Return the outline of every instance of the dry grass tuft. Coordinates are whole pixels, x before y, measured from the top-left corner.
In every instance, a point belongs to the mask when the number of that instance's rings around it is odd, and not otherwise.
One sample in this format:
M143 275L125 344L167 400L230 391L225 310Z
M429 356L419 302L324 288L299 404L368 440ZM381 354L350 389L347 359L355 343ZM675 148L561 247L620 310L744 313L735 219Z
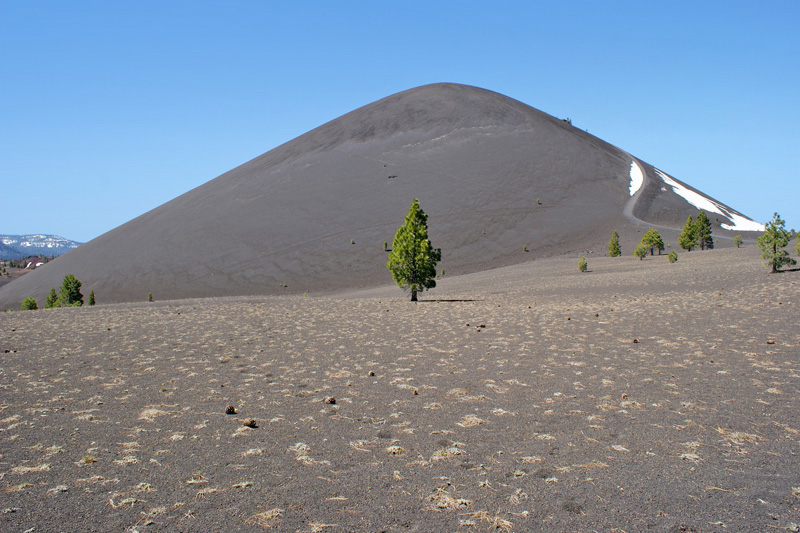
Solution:
M752 443L756 442L760 438L756 435L738 431L727 433L719 427L718 431L728 440L735 444Z
M484 510L467 514L469 520L462 522L466 525L475 525L481 522L486 522L488 529L498 529L504 531L513 531L513 523L498 516L492 515Z
M130 455L126 455L121 458L121 459L112 461L116 464L123 465L135 464L139 462L136 456Z
M19 466L13 467L10 471L10 473L19 475L37 472L45 472L50 470L50 464L45 463L35 466Z
M470 414L464 416L461 421L456 424L460 426L466 428L469 427L474 427L483 424L485 421L475 415Z
M467 499L459 498L455 498L448 493L448 486L443 487L439 487L427 498L430 503L430 510L447 510L462 509L472 505L472 501Z
M263 512L252 515L245 522L246 525L257 525L266 528L271 528L281 522L280 518L283 516L284 510L279 508L274 508Z
M262 455L264 449L260 448L252 448L242 453L242 457L247 457L251 456Z
M151 423L155 418L159 416L163 416L167 414L165 411L155 408L149 407L151 408L146 408L141 411L138 416L138 419L145 420Z
M311 523L309 525L309 529L307 533L323 533L324 528L341 527L336 524Z
M460 448L464 446L464 443L455 442L448 446L444 447L434 452L434 453L430 459L431 462L441 461L452 457L461 455L465 452Z
M350 447L358 451L367 452L371 451L365 446L371 445L374 441L360 440L350 441L349 444Z
M600 461L595 460L588 463L583 464L579 464L573 465L573 468L579 468L583 469L594 468L609 468L609 465L605 463Z
M33 486L32 483L26 482L24 482L17 485L13 485L8 487L5 489L7 493L12 493L19 492L26 489L27 488Z
M205 499L211 494L215 493L219 490L216 488L209 487L201 490L195 495L195 502L199 499Z

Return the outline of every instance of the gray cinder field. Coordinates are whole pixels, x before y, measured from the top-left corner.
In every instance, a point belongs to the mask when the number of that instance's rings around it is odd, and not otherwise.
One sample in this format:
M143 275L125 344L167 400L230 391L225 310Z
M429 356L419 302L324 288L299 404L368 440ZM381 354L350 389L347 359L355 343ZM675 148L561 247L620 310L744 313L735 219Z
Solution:
M791 531L800 521L800 279L797 272L768 275L754 246L681 254L678 263L669 264L666 256L607 258L589 256L589 273L578 273L576 257L539 260L494 271L446 278L414 305L394 286L322 297L252 297L182 300L0 314L0 528L4 531L529 531Z

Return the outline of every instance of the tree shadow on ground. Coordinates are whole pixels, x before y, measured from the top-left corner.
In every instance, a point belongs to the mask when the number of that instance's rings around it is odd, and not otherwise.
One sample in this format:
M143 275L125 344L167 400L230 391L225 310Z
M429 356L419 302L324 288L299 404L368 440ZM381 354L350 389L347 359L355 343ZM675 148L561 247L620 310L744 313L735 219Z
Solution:
M428 299L426 300L418 300L418 303L438 303L443 302L441 303L463 302L469 302L484 301L480 299Z

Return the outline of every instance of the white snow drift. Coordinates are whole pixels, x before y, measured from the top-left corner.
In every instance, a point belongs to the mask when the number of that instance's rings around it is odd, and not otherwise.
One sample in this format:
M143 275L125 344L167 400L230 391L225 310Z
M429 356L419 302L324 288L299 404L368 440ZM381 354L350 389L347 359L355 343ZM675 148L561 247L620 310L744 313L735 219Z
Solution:
M642 170L636 162L637 161L632 161L631 165L630 174L631 181L630 186L630 196L632 196L641 189L644 180L644 176Z
M672 188L674 192L682 197L691 204L699 209L720 214L729 219L733 223L730 225L721 223L721 227L727 230L735 230L761 232L765 231L765 226L746 217L698 193L687 188L660 170L655 169L656 172L663 181ZM633 168L631 172L633 175Z

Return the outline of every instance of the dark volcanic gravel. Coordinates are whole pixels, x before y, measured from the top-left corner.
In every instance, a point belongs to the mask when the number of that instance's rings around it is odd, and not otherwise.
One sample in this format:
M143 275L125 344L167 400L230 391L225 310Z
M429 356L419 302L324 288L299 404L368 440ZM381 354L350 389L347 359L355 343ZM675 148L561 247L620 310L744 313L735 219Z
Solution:
M0 531L473 531L492 530L617 531L797 531L800 515L800 271L768 275L753 247L682 254L674 266L663 257L588 258L590 273L578 273L577 258L537 261L496 271L443 280L417 304L409 303L395 287L323 298L305 297L207 299L4 313L0 323Z

